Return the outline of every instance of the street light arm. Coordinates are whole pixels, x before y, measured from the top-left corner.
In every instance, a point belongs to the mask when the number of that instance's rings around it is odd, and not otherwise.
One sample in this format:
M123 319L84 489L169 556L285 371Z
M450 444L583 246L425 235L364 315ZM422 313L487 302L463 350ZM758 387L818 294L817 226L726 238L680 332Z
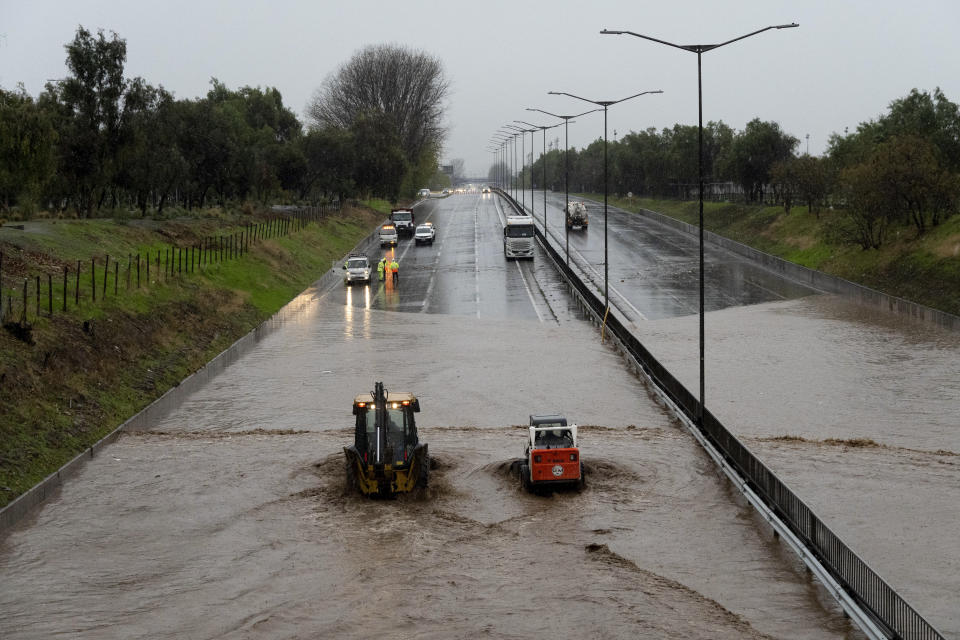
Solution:
M780 25L772 25L718 44L679 45L674 43L627 30L612 30L604 29L599 33L607 35L630 35L676 48L696 53L703 53L752 36L773 29L795 28L799 26L798 22Z
M646 91L635 94L609 103L610 105L619 103L640 96L650 94L661 94L664 92L661 90L652 90L650 91Z
M676 48L690 51L695 50L686 45L680 45L634 32L626 30L612 30L604 29L599 33L607 35L621 35L625 34L630 35L659 43Z
M548 94L551 95L564 95L596 105L603 106L602 103L584 98L565 92L561 92L549 91Z
M710 49L718 48L737 41L742 40L757 34L773 29L795 28L799 26L798 22L789 24L779 25L772 25L758 30L719 44L710 46Z
M573 118L579 117L593 112L602 111L602 108L597 108L577 114L571 115L558 115L541 109L533 108L526 108L527 111L533 111L542 113L554 117L559 118L563 120L569 120ZM559 125L553 125L558 127Z
M542 125L536 125L525 121L519 120L514 121L519 122L543 131L557 127L563 123L557 123L553 125L544 126Z

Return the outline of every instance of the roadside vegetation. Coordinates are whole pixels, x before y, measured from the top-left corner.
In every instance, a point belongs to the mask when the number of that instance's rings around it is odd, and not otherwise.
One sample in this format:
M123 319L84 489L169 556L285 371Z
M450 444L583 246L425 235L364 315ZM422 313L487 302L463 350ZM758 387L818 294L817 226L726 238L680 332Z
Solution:
M48 83L40 96L29 96L21 85L13 89L0 88L0 220L28 220L38 216L71 217L163 217L212 206L224 208L248 202L318 204L356 198L411 199L420 187L444 187L450 182L437 168L445 133L444 110L449 85L440 62L427 54L396 45L371 46L357 52L318 88L310 104L306 123L301 123L276 88L245 86L234 90L213 77L206 97L180 98L142 78L124 77L127 43L115 33L94 35L81 26L66 46L66 77Z
M106 297L82 297L79 309L70 302L67 312L61 312L59 298L53 317L30 315L28 343L19 332L20 322L10 322L0 334L0 507L18 496L196 370L299 294L376 227L383 215L364 208L349 207L287 235L253 242L246 254L169 278L154 270L149 281L114 296L112 282ZM268 219L266 211L212 209L195 212L195 216L158 222L104 219L36 221L22 230L0 229L0 245L6 270L22 275L104 254L127 255L176 241L188 246L217 232Z

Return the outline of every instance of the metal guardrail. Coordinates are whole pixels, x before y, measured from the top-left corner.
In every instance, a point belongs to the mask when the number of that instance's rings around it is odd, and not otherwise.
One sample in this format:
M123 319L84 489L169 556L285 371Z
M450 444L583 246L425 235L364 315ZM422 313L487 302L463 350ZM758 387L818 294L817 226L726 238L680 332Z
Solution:
M612 313L606 319L606 330L614 335L640 365L651 380L686 416L763 501L792 531L813 556L817 558L848 595L866 611L889 638L917 640L946 640L944 636L899 595L892 587L820 520L809 507L714 416L705 408L702 423L698 424L700 401L666 369ZM537 236L557 267L599 319L606 315L602 300L566 265L562 255L546 242L540 228L536 227ZM520 212L521 207L505 192L496 191Z

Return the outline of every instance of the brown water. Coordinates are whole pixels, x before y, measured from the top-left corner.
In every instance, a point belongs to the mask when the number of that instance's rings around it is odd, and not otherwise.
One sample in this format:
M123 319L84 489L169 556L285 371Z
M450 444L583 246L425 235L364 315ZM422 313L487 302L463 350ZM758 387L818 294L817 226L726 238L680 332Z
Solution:
M687 434L674 425L588 326L352 310L308 299L283 325L149 432L126 435L91 462L52 500L4 539L0 551L0 638L164 638L365 638L388 633L400 638L518 637L825 638L857 637L836 607L723 480ZM420 433L437 462L427 495L375 502L344 493L342 447L351 440L352 395L371 388L375 378L421 395ZM584 426L581 445L587 466L587 490L542 497L523 494L508 469L521 451L527 413L561 411Z
M831 296L815 296L787 302L764 304L712 313L706 316L706 406L753 450L814 509L817 514L936 627L949 637L960 637L960 473L960 335L874 311ZM640 324L636 330L644 343L689 389L698 390L697 316Z

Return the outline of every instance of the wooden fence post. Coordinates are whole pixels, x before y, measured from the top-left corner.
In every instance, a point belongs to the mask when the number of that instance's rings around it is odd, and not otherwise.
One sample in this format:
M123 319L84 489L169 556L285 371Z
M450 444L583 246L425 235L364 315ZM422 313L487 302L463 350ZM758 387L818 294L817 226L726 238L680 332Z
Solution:
M95 257L91 257L91 278L92 302L96 302L96 293L95 270Z

